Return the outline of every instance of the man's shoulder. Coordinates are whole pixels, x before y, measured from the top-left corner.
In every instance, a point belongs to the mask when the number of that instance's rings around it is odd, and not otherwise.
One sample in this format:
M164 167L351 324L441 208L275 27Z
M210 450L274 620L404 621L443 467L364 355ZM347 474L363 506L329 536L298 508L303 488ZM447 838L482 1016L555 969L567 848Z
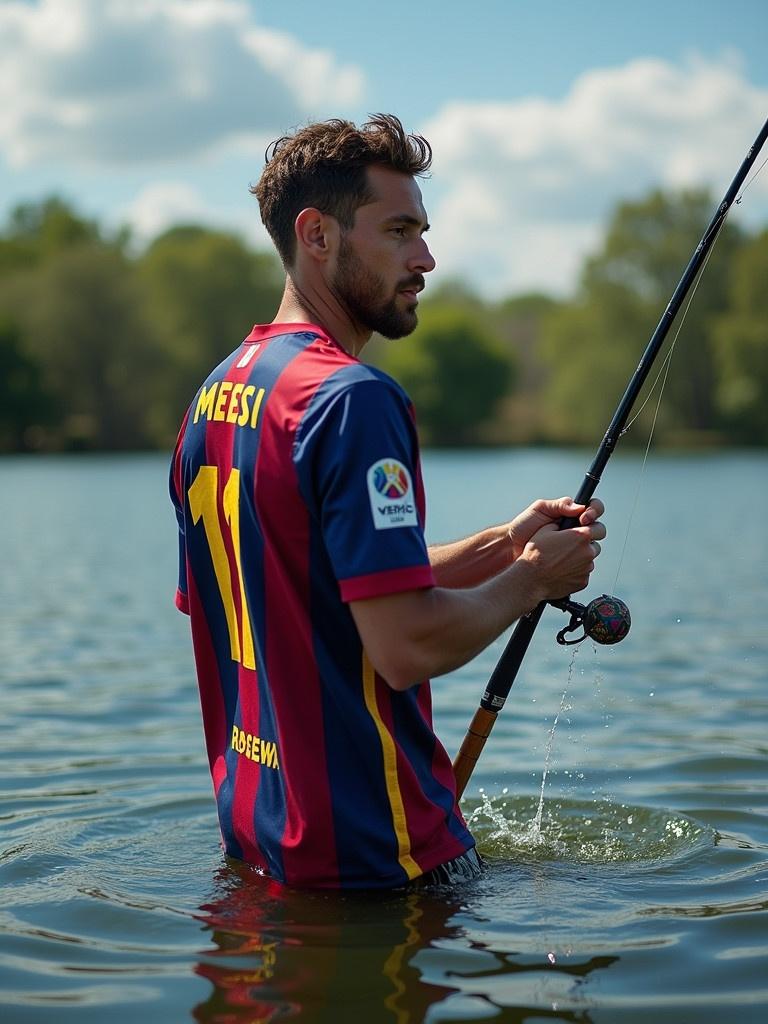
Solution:
M315 388L298 424L296 433L297 453L301 453L306 443L317 443L322 436L347 437L369 433L374 424L383 429L411 430L413 422L413 409L407 394L395 380L379 368L354 360L338 366Z
M324 419L334 408L345 421L349 418L413 419L412 403L404 390L396 380L377 367L354 360L340 365L324 378L315 391L306 411L307 419L311 422Z
M358 392L363 396L375 397L388 395L399 400L409 401L405 392L399 383L384 371L373 365L350 359L350 361L342 363L328 380L329 387L338 392Z

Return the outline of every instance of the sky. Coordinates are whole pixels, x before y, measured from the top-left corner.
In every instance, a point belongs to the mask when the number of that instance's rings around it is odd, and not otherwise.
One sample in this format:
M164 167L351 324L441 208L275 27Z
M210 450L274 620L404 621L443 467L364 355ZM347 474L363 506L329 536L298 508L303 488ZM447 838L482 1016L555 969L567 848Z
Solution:
M409 130L425 134L434 149L432 176L421 185L431 225L429 240L436 261L435 284L461 278L490 299L538 289L561 296L573 292L583 258L598 247L608 217L619 200L642 198L651 188L708 187L719 201L768 114L768 2L764 0L473 0L382 0L36 0L0 0L0 220L17 204L57 194L110 228L128 223L139 246L174 223L199 223L238 232L255 247L269 246L249 185L259 179L267 143L307 121L341 116L359 123L375 111L395 112ZM752 184L734 216L751 231L768 224L768 168Z

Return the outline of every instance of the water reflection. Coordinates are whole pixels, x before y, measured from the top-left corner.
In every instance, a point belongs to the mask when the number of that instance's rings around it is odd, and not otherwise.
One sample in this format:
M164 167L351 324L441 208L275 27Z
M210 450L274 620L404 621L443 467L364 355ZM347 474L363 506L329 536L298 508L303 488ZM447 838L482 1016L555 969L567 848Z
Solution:
M472 937L472 925L485 923L475 912L487 906L488 879L457 890L440 889L342 895L287 890L260 877L244 866L231 861L217 876L215 898L201 907L198 918L209 932L214 946L202 954L194 970L212 984L209 997L193 1009L193 1018L202 1024L263 1024L280 1019L298 1018L318 1024L338 1024L339 1019L391 1024L488 1019L503 1015L504 1021L528 1020L533 1006L513 1006L515 989L530 996L538 972L549 984L554 974L561 974L561 988L571 1006L579 1004L578 988L593 971L607 969L619 957L595 956L561 964L555 959L489 949ZM536 1017L578 1022L591 1021L587 1007L567 1010L549 998L536 1002Z
M259 877L242 865L232 862L218 874L216 898L202 907L200 919L210 931L215 948L203 955L195 970L214 986L206 1002L195 1007L194 1018L201 1022L267 1021L301 1015L302 1020L337 1022L340 1005L358 1020L390 1020L395 1024L422 1021L430 1004L441 1001L452 989L421 983L419 971L409 963L414 952L436 939L460 934L449 920L461 908L457 900L415 891L380 895L301 892L286 889Z

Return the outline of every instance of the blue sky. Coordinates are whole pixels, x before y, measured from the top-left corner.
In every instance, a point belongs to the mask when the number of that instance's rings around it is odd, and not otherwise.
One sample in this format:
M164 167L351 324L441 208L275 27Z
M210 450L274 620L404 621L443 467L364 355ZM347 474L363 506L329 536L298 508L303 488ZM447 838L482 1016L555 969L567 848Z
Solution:
M238 230L253 244L267 245L248 185L259 176L266 142L306 119L342 116L361 121L370 110L392 111L434 143L434 173L423 189L433 228L430 238L438 263L435 279L461 276L492 297L538 288L564 294L573 288L580 262L598 243L605 219L618 199L643 195L649 188L708 185L719 199L768 113L768 4L763 0L647 0L642 4L570 0L443 2L390 0L386 3L210 0L0 0L0 210L56 192L109 224L131 223L139 241L182 219ZM751 227L768 223L768 168L736 212Z

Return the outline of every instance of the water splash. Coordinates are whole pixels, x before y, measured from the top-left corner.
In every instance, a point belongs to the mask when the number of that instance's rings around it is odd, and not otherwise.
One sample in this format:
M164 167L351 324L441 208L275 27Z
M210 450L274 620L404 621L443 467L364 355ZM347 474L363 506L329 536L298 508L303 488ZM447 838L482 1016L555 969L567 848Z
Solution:
M551 831L545 832L541 826L541 819L537 820L537 816L531 817L530 811L532 807L530 800L522 801L515 800L511 807L507 800L491 797L480 788L480 803L468 814L467 823L480 842L484 852L503 855L516 854L531 855L536 859L556 859L567 854L567 849ZM508 794L506 787L502 792L502 798Z
M705 826L679 813L607 801L550 800L539 829L535 829L538 805L535 797L510 798L505 789L493 798L481 789L479 801L467 801L467 822L477 839L481 852L487 856L524 861L562 861L599 864L669 860L685 855L702 845L714 843L714 833Z

